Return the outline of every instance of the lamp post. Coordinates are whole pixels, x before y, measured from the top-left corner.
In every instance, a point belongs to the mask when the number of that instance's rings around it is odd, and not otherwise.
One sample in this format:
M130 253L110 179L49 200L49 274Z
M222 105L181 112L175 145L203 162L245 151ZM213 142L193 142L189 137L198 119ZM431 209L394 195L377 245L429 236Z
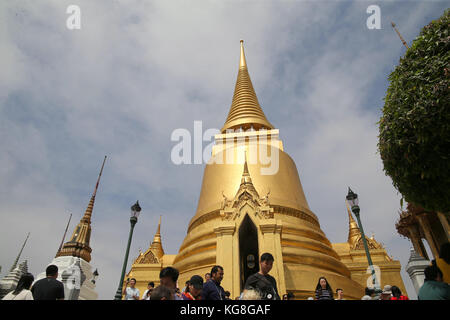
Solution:
M139 205L138 200L131 208L131 213L130 222L131 226L129 236L124 262L118 288L115 296L115 300L121 300L122 298L122 294L123 280L125 276L125 273L128 259L129 251L131 243L132 236L135 224L136 224L141 210L141 208Z
M375 290L376 294L381 292L380 286L377 280L370 254L366 239L360 218L360 209L359 204L358 195L353 192L349 186L348 193L346 199L351 207L352 212L354 213L357 219L359 230L360 230L369 266L372 272L372 277Z

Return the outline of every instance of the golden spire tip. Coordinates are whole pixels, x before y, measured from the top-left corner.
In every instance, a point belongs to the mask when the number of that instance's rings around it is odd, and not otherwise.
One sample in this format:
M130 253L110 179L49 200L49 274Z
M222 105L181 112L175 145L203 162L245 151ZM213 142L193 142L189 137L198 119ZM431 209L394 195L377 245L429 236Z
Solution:
M239 67L242 68L247 68L245 56L243 44L244 41L242 40L240 40L241 45L240 62Z

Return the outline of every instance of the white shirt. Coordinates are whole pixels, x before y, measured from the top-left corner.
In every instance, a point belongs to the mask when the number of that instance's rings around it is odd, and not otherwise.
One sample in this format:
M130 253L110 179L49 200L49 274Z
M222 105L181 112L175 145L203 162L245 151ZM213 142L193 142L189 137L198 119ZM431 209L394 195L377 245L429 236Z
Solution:
M150 300L150 296L146 296L149 290L148 288L147 291L146 289L141 299L142 300Z
M19 294L15 295L13 295L13 291L7 294L2 300L34 300L33 297L33 296L30 290L23 289Z
M140 294L139 289L135 288L127 287L126 290L125 300L136 300L132 297L136 296L135 297L139 298Z

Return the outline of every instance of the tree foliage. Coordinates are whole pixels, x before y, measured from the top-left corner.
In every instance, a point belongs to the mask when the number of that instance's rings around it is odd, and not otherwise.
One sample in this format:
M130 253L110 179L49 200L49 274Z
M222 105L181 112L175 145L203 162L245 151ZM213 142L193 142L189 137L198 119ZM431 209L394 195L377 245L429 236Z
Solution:
M425 26L389 77L390 82L384 102L383 114L379 122L379 140L378 147L384 167L384 172L392 178L393 184L408 202L413 202L429 210L445 212L450 211L450 97L449 93L450 77L450 37L449 33L450 19L450 10L446 10L444 14L438 19Z

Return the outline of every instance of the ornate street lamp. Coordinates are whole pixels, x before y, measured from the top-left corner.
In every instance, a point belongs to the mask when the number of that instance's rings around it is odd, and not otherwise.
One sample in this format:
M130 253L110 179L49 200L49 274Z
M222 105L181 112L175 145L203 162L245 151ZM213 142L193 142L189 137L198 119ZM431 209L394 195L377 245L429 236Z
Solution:
M128 259L129 251L131 243L132 236L135 224L137 223L138 218L141 211L141 207L139 205L138 200L131 208L131 213L130 222L131 226L129 236L128 243L121 275L118 288L115 296L115 300L121 300L122 298L122 294L123 280L125 276L125 273Z
M375 290L376 294L381 292L380 286L377 280L370 254L366 239L360 218L360 209L359 204L358 195L353 192L349 186L348 193L346 199L350 206L352 211L357 219L359 230L360 230L363 243L368 261L369 266L372 272L372 277Z

